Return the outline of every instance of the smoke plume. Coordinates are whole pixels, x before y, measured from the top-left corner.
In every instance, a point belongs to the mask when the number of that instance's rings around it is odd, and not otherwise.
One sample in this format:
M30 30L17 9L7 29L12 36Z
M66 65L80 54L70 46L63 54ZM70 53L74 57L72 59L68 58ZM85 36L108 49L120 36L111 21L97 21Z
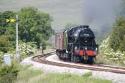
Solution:
M83 21L85 24L89 24L96 33L96 35L104 35L110 31L111 31L111 26L113 23L113 21L114 23L117 16L118 16L121 10L121 0L84 0L83 7Z

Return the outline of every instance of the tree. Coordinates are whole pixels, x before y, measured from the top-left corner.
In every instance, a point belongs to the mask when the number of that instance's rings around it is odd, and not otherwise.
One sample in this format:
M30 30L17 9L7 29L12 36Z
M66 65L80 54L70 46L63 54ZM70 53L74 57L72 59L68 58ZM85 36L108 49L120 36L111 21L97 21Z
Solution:
M46 45L46 42L53 33L55 31L51 28L51 24L52 20L49 14L38 11L39 10L33 7L25 7L27 8L23 8L18 12L17 13L12 11L8 11L0 12L0 38L1 38L0 42L0 46L3 47L7 47L9 44L9 47L14 48L15 48L15 23L8 23L7 24L6 19L13 18L15 18L15 15L18 14L19 16L19 40L26 42L35 42L38 48L40 48L41 43L43 45L43 49L45 49ZM9 51L9 49L2 49L4 48L0 49L0 51ZM5 44L2 43L6 42L5 43Z
M14 24L12 23L8 23L7 24L6 19L13 18L15 18L15 15L16 13L12 11L5 11L1 13L0 14L0 26L5 27L10 26L14 26Z
M22 8L20 12L18 12L19 16L19 33L20 39L24 41L26 40L28 42L36 42L36 43L39 49L42 42L42 45L46 45L46 44L45 40L46 42L52 34L53 30L51 27L51 22L52 20L50 16L49 15L49 14L38 11L38 9L31 7L27 7L29 8Z
M125 46L124 48L125 44L125 18L123 17L119 17L121 18L117 19L115 24L114 24L112 33L110 37L110 43L111 49L112 47L115 51L118 50L125 51Z
M11 48L9 47L10 45L9 41L9 37L4 35L1 35L0 38L0 51L4 52L5 53Z
M5 12L0 12L0 51L5 52L9 51L11 49L9 48L14 48L15 47L14 42L15 44L15 24L11 23L7 23L6 20L6 19L13 18L14 18L16 13L12 11L3 11Z

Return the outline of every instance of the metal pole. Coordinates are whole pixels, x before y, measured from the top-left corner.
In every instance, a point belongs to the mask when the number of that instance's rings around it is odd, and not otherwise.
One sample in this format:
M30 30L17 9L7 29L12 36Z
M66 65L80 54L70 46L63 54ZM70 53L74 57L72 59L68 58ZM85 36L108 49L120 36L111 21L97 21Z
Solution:
M18 42L18 15L16 15L16 58L19 59L20 59L19 51Z

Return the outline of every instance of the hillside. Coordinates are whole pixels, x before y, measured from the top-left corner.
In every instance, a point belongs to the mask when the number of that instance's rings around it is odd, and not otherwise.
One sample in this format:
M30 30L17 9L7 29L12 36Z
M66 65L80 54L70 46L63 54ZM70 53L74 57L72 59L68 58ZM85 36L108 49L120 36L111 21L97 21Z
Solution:
M98 39L102 38L103 37L108 33L111 31L111 26L115 19L115 18L120 11L120 1L122 0L102 0L104 1L96 0L91 1L87 0L0 0L0 11L10 10L14 10L16 11L22 8L23 7L32 6L38 8L38 9L48 13L53 17L53 21L52 26L56 31L57 32L63 29L64 27L67 23L76 24L87 24L91 25L91 27L94 31Z
M38 8L40 10L44 11L48 13L50 13L50 14L53 18L53 28L57 30L60 28L62 28L65 24L70 23L82 23L82 6L81 8L82 4L82 0L77 1L75 0L52 0L54 1L50 0L10 0L12 1L8 0L4 0L0 1L0 10L4 10L2 11L9 10L18 10L22 8L23 7L32 6ZM71 2L72 2L72 4L68 4ZM73 17L76 16L75 18Z

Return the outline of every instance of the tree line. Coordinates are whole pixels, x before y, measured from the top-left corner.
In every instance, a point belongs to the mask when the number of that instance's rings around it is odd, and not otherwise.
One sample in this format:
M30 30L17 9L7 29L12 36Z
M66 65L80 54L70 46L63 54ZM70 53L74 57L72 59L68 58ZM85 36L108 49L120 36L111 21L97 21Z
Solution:
M16 12L12 11L8 11L0 12L0 51L5 52L9 51L10 50L14 50L15 48L15 38L16 38L15 36L16 32L15 27L15 23L10 23L6 22L6 19L13 18L15 18L16 14L19 16L19 21L18 19L19 25L19 40L25 42L34 42L37 46L39 49L42 44L44 50L46 46L46 42L49 38L54 32L54 31L51 26L52 19L50 15L46 13L40 11L36 8L32 7L25 7L20 10L21 11Z

